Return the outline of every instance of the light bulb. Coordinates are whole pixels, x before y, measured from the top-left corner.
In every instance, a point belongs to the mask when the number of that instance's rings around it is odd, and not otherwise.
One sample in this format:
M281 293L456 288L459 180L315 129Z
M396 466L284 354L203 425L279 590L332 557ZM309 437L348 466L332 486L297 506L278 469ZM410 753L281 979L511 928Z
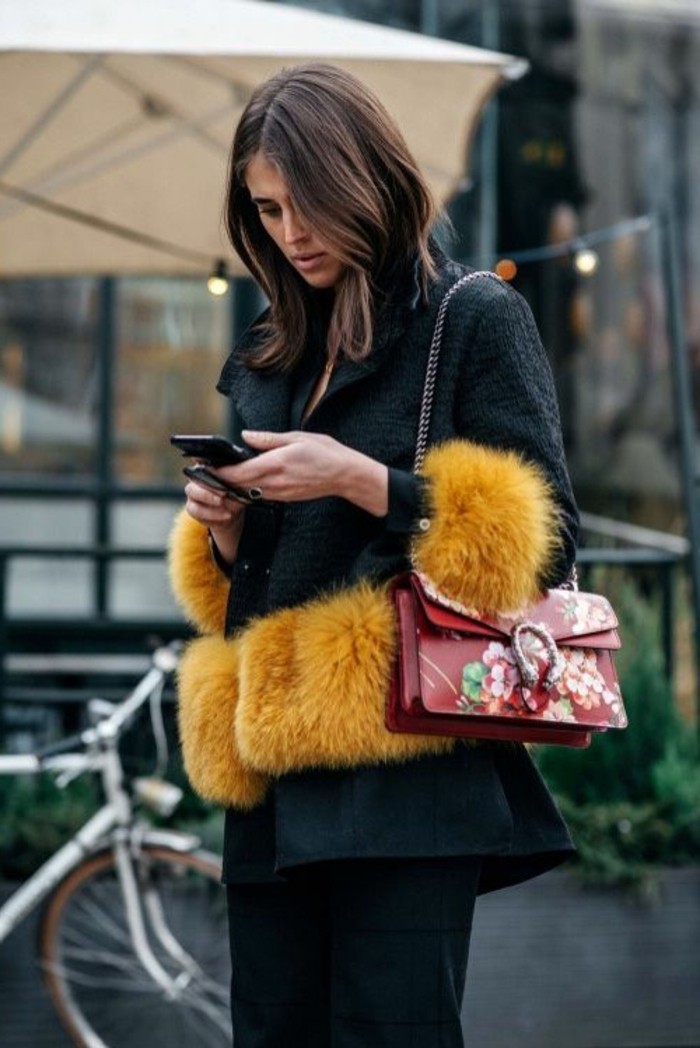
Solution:
M223 295L228 291L229 283L225 262L222 260L218 260L215 265L207 281L207 287L209 292L214 296L219 297Z
M597 271L600 261L598 254L590 248L582 248L577 250L574 256L574 265L578 273L584 276L591 276Z

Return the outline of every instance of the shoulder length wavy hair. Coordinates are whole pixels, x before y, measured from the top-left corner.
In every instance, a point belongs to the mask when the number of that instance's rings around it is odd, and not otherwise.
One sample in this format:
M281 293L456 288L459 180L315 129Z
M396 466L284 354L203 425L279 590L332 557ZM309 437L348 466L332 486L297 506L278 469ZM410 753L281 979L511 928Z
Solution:
M280 370L292 369L304 351L313 292L280 252L264 228L245 184L246 167L258 151L279 169L296 210L308 226L346 266L335 289L327 339L327 352L332 358L340 352L356 361L370 354L378 287L390 289L392 276L417 258L424 294L436 271L427 244L436 213L431 193L396 124L374 94L352 74L330 64L310 63L281 71L258 87L250 99L237 126L231 150L225 220L232 245L270 299L270 314L261 345L249 363L252 367Z

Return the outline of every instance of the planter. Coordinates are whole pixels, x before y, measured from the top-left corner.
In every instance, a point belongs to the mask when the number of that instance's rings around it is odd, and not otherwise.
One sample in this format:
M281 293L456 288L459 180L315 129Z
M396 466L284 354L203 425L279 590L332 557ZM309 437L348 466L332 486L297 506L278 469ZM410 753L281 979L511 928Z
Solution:
M637 902L621 890L581 888L570 871L557 871L477 901L463 1018L468 1048L616 1048L696 1048L700 1043L700 866L660 870L657 900Z

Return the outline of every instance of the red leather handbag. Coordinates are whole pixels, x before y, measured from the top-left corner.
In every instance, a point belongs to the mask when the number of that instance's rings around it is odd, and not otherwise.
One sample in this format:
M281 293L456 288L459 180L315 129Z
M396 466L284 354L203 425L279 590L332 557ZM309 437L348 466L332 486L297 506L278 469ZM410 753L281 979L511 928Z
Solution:
M605 597L563 588L549 590L540 601L516 616L485 616L444 598L418 573L410 572L393 580L392 597L396 611L398 652L387 705L386 724L391 731L507 740L584 747L590 743L592 733L626 726L627 721L611 652L620 647L616 616Z
M539 601L516 615L483 615L441 595L426 577L414 570L394 580L391 591L397 622L397 656L387 701L386 724L390 731L507 740L584 747L590 744L592 733L627 726L627 719L611 654L620 647L615 612L603 596L578 591L574 570L572 587L548 590ZM498 279L493 273L474 273L459 279L448 291L439 308L429 356L418 431L414 470L420 469L425 454L444 322L449 300L458 288L479 277Z

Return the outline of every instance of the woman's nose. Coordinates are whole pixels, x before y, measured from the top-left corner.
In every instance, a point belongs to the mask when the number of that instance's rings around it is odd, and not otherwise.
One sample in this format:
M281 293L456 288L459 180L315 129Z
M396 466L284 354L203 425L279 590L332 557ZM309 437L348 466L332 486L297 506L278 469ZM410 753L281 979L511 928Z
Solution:
M286 217L284 223L284 229L285 243L292 244L307 237L308 233L304 225L299 219L297 215L293 212L289 212Z

